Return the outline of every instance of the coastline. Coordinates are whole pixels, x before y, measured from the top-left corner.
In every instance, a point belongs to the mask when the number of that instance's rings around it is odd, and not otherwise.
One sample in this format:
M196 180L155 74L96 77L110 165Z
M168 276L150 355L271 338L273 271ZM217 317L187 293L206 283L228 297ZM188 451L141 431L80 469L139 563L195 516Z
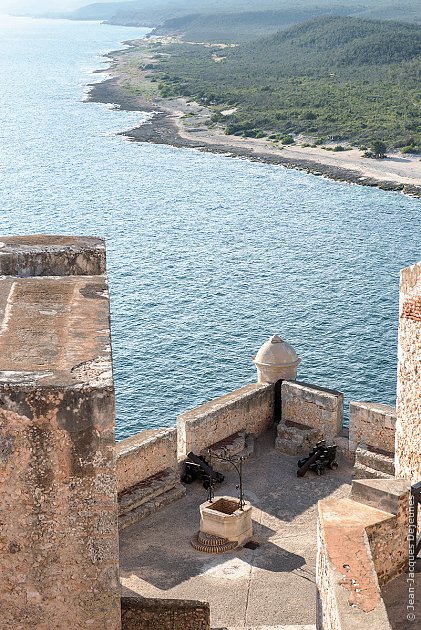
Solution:
M127 88L127 82L133 80L127 73L125 64L133 49L134 42L124 42L130 48L106 54L111 66L98 72L113 75L101 82L90 85L87 101L118 105L121 110L146 112L153 115L147 122L120 134L134 141L168 145L179 148L189 148L286 167L335 180L390 191L395 191L421 198L421 161L419 157L396 154L380 160L363 158L357 149L337 153L320 148L305 148L295 145L285 147L281 150L268 140L225 135L221 127L209 128L203 123L212 114L207 108L196 103L192 103L181 97L177 98L146 97Z

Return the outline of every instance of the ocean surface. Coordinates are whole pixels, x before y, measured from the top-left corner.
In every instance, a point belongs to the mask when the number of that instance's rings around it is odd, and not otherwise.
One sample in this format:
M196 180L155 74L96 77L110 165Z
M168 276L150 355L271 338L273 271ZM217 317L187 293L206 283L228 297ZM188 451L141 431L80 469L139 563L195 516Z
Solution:
M0 234L45 232L96 235L107 238L111 300L114 365L117 393L117 434L120 439L148 427L173 426L177 414L256 379L251 357L271 334L277 333L290 342L301 356L300 379L343 391L347 399L395 403L399 269L420 259L421 201L398 194L338 183L283 168L189 150L131 142L115 133L141 123L146 116L84 101L87 85L102 78L93 71L106 67L103 53L121 47L121 42L142 36L146 30L79 22L0 18Z

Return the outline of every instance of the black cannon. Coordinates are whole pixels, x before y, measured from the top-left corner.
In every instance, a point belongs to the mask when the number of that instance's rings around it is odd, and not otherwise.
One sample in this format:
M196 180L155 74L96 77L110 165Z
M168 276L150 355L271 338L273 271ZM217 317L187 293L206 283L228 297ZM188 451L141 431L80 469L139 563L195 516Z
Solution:
M309 469L313 471L318 475L324 474L327 468L332 469L332 470L338 468L338 463L336 460L336 453L337 445L326 446L326 441L319 441L307 457L302 458L298 462L298 466L297 477L303 477Z
M216 483L222 483L224 480L224 475L214 470L204 458L196 455L192 452L189 452L187 456L188 460L185 464L184 473L180 480L188 485L197 479L201 480L205 489L208 489Z

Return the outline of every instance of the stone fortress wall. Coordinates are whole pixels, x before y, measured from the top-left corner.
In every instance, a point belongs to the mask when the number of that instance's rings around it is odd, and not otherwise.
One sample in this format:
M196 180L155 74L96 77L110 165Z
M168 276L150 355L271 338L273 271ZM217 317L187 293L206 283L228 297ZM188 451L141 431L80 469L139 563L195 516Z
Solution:
M379 585L403 569L408 557L402 542L407 522L408 483L395 479L395 462L398 476L420 479L420 392L417 366L421 345L419 307L421 292L421 264L402 271L398 404L398 415L391 406L365 402L351 402L349 430L343 430L343 393L294 380L300 360L288 344L275 335L264 344L254 359L259 381L178 416L175 428L143 431L114 445L114 399L104 243L98 239L43 236L1 239L0 250L0 483L6 522L0 534L2 575L9 576L0 585L0 594L7 627L31 628L64 627L134 628L143 614L143 628L164 627L176 619L186 630L210 627L206 604L194 602L163 607L128 601L121 617L118 584L118 529L129 525L184 495L187 489L180 483L180 471L188 452L203 453L210 447L250 453L249 436L257 436L276 424L276 449L291 455L305 454L320 439L338 443L340 453L355 460L355 480L351 499L319 503L319 545L318 568L319 606L318 628L347 629L361 624L344 603L344 585L358 583L358 576L371 574L369 604L348 588L357 603L357 613L369 605L379 620L383 614ZM354 544L337 548L335 541L345 534ZM337 567L349 564L352 575L341 575ZM357 550L364 561L356 566L351 562ZM383 540L394 541L388 552Z
M120 628L119 563L114 442L114 388L112 374L108 289L105 273L105 245L99 238L41 237L0 238L0 528L0 627L17 629Z

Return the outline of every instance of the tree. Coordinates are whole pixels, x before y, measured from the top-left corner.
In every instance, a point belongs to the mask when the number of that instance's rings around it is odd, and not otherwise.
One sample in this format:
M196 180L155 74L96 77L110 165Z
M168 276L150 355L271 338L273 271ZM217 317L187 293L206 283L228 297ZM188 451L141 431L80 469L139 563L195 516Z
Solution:
M374 158L382 159L386 157L387 149L387 147L385 143L381 141L374 141L371 146L371 154L372 152Z

